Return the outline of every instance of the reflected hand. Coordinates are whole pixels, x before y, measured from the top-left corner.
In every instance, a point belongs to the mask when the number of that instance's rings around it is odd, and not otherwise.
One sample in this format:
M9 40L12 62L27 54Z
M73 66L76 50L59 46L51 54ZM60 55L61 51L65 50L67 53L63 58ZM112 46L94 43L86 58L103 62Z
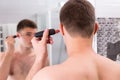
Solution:
M47 47L48 42L49 44L53 44L53 40L51 36L50 38L48 35L49 31L50 30L46 29L43 34L43 37L39 38L34 37L31 41L34 49L34 51L36 54L36 59L40 59L39 60L47 58L48 54Z
M6 48L6 52L8 52L12 54L14 52L14 48L15 40L13 37L14 36L8 36L5 41Z

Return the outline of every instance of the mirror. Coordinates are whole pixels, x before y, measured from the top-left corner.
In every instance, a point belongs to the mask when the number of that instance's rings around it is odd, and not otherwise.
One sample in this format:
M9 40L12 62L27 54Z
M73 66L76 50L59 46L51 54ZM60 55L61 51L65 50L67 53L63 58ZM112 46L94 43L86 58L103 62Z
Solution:
M0 36L0 50L1 52L5 50L5 47L4 40L8 35L12 35L16 34L16 27L19 21L23 19L30 19L37 23L38 28L38 32L39 30L43 30L47 27L48 28L53 28L58 29L59 27L59 11L60 7L68 0L11 0L13 1L5 0L1 0L0 5ZM67 56L64 47L65 47L64 43L60 34L56 34L58 35L53 36L54 40L54 42L53 46L49 46L50 65L51 64L56 64L62 62ZM62 58L60 57L63 56ZM58 52L59 50L59 54Z

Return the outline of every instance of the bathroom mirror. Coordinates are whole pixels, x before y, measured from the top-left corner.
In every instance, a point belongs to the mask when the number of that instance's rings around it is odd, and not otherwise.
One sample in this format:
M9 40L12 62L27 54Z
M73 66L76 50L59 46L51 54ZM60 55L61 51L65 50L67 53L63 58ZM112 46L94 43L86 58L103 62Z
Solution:
M60 7L68 0L9 0L0 0L0 50L1 52L5 51L5 46L4 41L7 35L12 35L16 34L16 27L19 21L23 19L30 19L37 23L38 28L38 32L39 30L43 30L47 27L48 28L53 28L58 29L59 27L59 13ZM54 36L53 35L54 43L52 46L49 46L49 50L50 64L56 64L61 62L66 59L67 55L66 56L65 46L61 35L59 34L58 34Z

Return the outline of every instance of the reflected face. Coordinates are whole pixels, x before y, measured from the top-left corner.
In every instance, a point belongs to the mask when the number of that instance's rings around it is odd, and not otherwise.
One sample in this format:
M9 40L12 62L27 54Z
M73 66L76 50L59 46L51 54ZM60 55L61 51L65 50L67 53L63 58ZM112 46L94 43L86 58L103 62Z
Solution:
M33 28L26 28L22 29L19 33L18 31L19 38L19 41L20 45L25 46L23 47L28 47L28 48L32 47L31 39L35 36L34 35L37 31L36 27L35 29Z

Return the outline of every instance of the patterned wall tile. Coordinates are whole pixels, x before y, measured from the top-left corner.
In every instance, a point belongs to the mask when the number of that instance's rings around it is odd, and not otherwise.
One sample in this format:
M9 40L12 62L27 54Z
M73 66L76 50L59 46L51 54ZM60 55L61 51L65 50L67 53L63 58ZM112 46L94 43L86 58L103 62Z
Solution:
M120 18L97 18L98 24L99 24L99 28L97 34L97 51L100 55L105 56L107 56L108 50L107 52L107 48L109 51L108 46L108 44L109 42L114 44L118 42L119 40L120 42ZM118 48L116 49L120 50L120 47L115 47L115 46L111 49ZM120 60L119 53L117 56L117 60ZM116 45L116 46L120 46L120 45Z
M3 30L1 25L0 27L0 52L3 52L4 50L4 43L3 34Z

